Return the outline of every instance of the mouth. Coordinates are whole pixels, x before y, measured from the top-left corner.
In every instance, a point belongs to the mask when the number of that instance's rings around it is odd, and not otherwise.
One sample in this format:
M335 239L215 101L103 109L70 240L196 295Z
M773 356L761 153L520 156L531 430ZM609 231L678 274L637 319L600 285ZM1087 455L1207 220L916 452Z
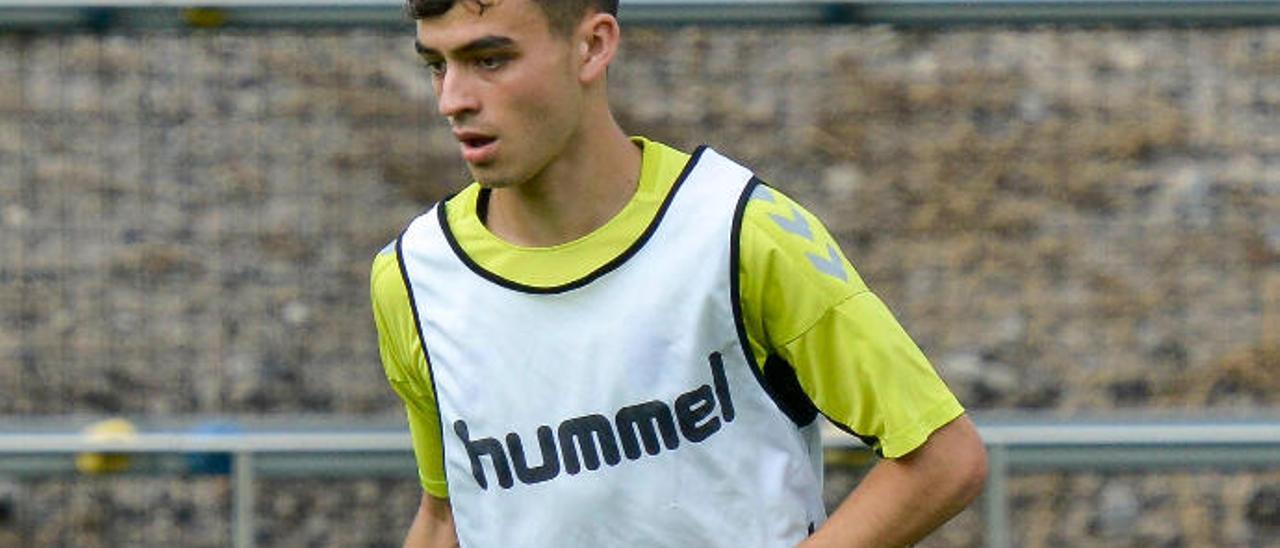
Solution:
M482 148L487 145L496 141L496 138L490 137L472 137L459 140L465 148Z
M458 132L454 135L460 143L464 160L471 164L482 163L491 160L496 150L497 138L493 136L470 132Z

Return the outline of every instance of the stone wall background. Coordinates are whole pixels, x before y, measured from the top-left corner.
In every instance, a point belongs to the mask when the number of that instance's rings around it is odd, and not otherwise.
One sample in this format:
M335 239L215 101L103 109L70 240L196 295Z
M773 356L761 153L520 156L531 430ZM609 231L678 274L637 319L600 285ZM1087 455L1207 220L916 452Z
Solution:
M1062 414L1123 411L1229 412L1275 408L1280 390L1280 28L1083 30L1066 28L905 30L837 27L711 28L632 28L611 75L615 105L625 128L689 149L704 142L742 160L824 219L868 283L887 301L964 402L973 410L1037 409ZM428 82L405 32L349 31L0 35L0 415L10 418L60 416L333 413L351 416L395 415L398 404L382 380L367 303L369 260L418 210L461 186L467 176L434 109ZM1026 476L1013 483L1018 545L1267 546L1280 539L1280 479L1275 470L1240 473ZM81 478L17 483L5 488L22 504L0 515L0 545L225 545L226 486L218 479ZM273 545L378 545L398 543L411 514L417 487L402 482L314 480L262 487L260 534ZM975 509L934 537L934 546L969 545L981 540Z

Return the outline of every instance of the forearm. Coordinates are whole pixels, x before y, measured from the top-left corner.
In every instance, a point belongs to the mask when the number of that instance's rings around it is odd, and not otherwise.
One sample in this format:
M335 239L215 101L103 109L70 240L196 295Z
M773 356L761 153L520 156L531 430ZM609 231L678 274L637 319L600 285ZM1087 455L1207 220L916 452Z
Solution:
M926 444L902 458L880 461L815 534L800 545L805 548L905 546L917 542L965 508L981 491L986 475L985 451L970 419L962 416L934 433Z
M450 502L446 499L439 499L423 493L420 506L404 542L404 548L455 548L459 546L454 527Z

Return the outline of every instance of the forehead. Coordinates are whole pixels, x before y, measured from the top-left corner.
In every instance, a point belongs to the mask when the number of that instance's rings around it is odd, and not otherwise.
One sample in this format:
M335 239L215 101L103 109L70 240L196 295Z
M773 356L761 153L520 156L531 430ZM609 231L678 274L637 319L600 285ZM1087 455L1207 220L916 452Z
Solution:
M487 37L506 37L518 43L550 34L549 23L541 8L532 0L493 0L482 8L472 1L459 0L451 9L442 15L416 21L416 33L418 42L432 49L444 52L463 46L477 39Z

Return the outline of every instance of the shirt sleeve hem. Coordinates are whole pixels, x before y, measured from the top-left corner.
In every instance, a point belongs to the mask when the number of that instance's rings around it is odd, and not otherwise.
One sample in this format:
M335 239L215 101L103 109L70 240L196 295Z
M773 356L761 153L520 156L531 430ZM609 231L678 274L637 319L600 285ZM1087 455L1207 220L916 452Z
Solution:
M421 479L421 484L425 492L434 497L444 499L449 498L447 482L442 480Z
M954 397L935 406L923 415L913 428L893 436L881 438L881 449L885 458L896 458L908 454L923 445L930 435L937 430L956 419L964 413L964 409Z

